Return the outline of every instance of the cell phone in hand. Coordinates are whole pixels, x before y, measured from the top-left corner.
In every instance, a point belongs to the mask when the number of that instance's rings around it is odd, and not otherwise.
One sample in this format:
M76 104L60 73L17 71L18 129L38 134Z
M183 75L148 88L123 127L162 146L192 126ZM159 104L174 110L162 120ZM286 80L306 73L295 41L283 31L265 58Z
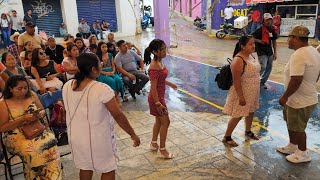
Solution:
M34 115L38 115L40 111L39 109L35 110L33 113Z

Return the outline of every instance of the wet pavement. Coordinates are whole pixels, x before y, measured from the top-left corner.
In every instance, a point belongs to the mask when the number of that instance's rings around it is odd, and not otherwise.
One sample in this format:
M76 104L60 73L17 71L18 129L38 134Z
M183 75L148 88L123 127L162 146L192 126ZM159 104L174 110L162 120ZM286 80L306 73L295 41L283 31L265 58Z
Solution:
M167 88L166 98L171 120L168 136L167 149L176 155L173 160L164 160L159 152L149 152L149 145L151 138L154 119L148 112L147 96L139 95L136 101L130 98L128 103L124 103L122 108L136 132L140 136L142 144L136 148L132 147L132 142L129 136L117 126L117 143L120 159L118 163L117 175L116 179L214 179L320 179L320 146L318 136L320 128L319 113L320 113L318 105L309 122L307 130L308 138L308 149L313 160L309 163L295 165L287 162L284 155L276 152L275 147L287 144L287 134L286 125L282 118L282 109L278 103L279 98L283 91L283 84L269 81L266 85L270 86L268 90L261 90L259 110L256 112L253 125L253 131L262 137L259 141L249 140L244 135L244 123L240 123L233 134L234 138L241 146L234 148L227 147L221 142L230 117L222 114L221 109L224 105L227 91L219 90L214 80L218 70L214 67L225 64L224 59L231 56L235 40L221 40L210 38L202 32L197 31L190 27L189 22L180 19L174 18L171 23L175 23L180 36L177 42L172 35L172 45L178 42L178 48L169 50L170 54L164 61L170 73L168 80L178 85L180 89L176 91ZM282 71L280 67L284 65L292 52L288 50L285 43L279 44L279 59L275 66L271 79L276 81L282 77ZM78 170L74 167L71 154L61 158L65 169L65 180L78 180ZM128 41L132 41L144 49L154 37L154 33L149 28L148 33L133 37L124 37ZM70 151L68 146L60 147L62 154ZM4 167L0 167L0 179L5 179L2 172ZM17 172L21 172L21 165L13 169ZM14 179L23 179L21 174ZM94 179L99 179L99 175L95 174ZM145 87L149 92L150 84Z

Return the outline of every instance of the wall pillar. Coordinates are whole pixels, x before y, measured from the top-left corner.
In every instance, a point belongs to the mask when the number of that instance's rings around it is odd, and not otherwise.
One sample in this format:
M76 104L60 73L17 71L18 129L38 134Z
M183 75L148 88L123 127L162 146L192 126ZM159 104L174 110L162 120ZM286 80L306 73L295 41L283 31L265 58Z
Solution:
M208 35L211 34L212 26L212 12L213 10L211 9L212 7L211 8L212 4L212 0L207 0L207 4L206 8L207 6L206 14L206 18L207 22L206 31Z
M168 0L155 0L153 1L154 5L154 24L155 34L155 38L160 39L164 41L169 48L170 44L170 38L169 19L169 7Z
M69 34L73 35L74 36L78 33L78 29L79 23L78 18L77 5L76 0L60 0L62 14L64 23L65 23Z

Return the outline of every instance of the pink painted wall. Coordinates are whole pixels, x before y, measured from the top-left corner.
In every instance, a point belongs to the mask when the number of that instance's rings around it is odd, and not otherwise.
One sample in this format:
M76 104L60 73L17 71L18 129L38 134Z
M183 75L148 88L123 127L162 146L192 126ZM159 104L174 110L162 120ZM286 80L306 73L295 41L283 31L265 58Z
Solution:
M173 0L171 1L172 5L171 7L174 7L176 4L175 11L180 13L180 5L182 8L182 14L185 16L189 17L189 2L190 0L177 0ZM192 10L192 19L195 19L197 15L198 16L201 17L202 11L202 6L200 2L202 1L200 0L192 0L190 1L192 1L192 8L196 6L199 2L200 3L197 7ZM181 5L180 3L181 1Z

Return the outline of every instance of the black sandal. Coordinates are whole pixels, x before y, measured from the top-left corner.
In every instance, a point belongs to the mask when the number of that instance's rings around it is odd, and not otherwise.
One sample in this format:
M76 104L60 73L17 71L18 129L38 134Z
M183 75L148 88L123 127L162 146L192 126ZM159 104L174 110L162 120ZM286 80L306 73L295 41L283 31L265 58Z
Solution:
M245 134L246 136L250 137L250 138L255 140L259 140L259 137L251 131L246 131Z
M226 136L224 137L222 142L232 147L236 147L239 145L230 137L232 136Z

